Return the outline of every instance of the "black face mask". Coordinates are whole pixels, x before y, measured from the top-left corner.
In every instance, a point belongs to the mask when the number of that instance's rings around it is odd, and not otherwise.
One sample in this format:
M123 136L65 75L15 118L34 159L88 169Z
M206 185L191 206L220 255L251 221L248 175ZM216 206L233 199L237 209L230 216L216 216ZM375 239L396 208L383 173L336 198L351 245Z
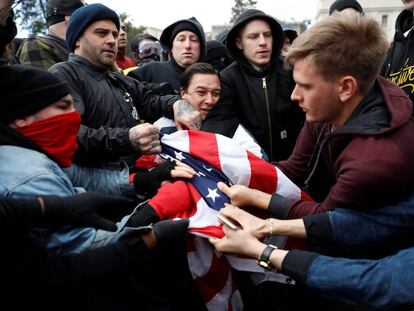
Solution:
M11 42L17 34L17 28L15 23L13 19L14 14L12 10L11 13L6 22L6 25L1 25L0 28L0 53L1 51L0 57L5 52L5 48L7 44Z
M208 61L214 68L220 72L222 70L227 67L230 63L228 57L222 56L224 57L219 57Z
M150 62L155 61L159 62L160 60L160 56L156 54L152 54L150 55L145 57L141 59L140 59L138 63L141 64L149 63Z

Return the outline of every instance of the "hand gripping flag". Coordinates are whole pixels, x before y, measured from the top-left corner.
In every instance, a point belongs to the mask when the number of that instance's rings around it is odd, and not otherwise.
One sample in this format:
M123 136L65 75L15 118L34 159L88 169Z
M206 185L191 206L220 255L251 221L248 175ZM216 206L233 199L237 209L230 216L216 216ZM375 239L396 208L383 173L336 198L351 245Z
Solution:
M161 140L163 150L161 156L165 158L173 158L189 165L196 171L196 176L189 180L178 181L164 186L160 189L157 195L148 202L157 212L161 219L168 218L190 218L189 231L199 236L206 237L223 237L222 226L215 214L230 200L217 187L217 182L222 181L229 185L236 184L242 184L269 193L275 192L288 198L296 199L307 198L305 194L278 169L274 166L262 160L243 148L235 141L222 135L196 131L179 131L172 134L163 136ZM224 256L213 249L205 238L195 238L188 254L190 269L194 279L204 298L209 310L228 310L230 306L234 309L239 309L241 302L238 292L232 284L231 270L228 266L227 261L235 269L266 274L261 280L268 279L284 282L288 278L282 274L269 273L257 265L256 260L234 256ZM282 249L286 239L281 238L271 241Z
M257 157L242 147L238 143L227 137L221 135L199 131L178 131L172 134L163 136L161 140L163 150L161 154L162 157L176 159L191 166L196 172L196 176L189 180L184 180L162 187L156 196L148 202L156 210L161 218L190 218L189 230L196 234L209 237L223 237L221 226L216 214L226 203L230 203L228 197L217 188L217 182L222 181L229 185L240 184L269 193L277 193L287 198L294 199L307 198L307 196L277 168L273 165Z

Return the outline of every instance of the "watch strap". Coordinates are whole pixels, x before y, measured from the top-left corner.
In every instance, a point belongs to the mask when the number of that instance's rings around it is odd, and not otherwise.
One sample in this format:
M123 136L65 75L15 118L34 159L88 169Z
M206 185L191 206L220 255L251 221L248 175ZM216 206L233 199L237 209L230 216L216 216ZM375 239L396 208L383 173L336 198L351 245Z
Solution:
M258 264L262 267L266 269L271 270L273 269L273 267L270 262L270 257L272 253L277 247L273 245L270 244L266 246L266 247L263 251L259 259L258 260Z

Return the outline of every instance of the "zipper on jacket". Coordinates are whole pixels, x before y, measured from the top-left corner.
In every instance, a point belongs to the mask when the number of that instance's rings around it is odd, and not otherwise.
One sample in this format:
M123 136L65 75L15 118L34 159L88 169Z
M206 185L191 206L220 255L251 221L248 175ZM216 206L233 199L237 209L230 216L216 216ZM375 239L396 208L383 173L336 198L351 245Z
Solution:
M273 158L273 147L272 140L273 142L272 135L272 130L270 114L269 100L268 99L267 86L266 77L263 77L262 80L262 86L264 90L265 94L266 105L267 109L267 116L269 129L269 133L270 151L270 160L274 159Z

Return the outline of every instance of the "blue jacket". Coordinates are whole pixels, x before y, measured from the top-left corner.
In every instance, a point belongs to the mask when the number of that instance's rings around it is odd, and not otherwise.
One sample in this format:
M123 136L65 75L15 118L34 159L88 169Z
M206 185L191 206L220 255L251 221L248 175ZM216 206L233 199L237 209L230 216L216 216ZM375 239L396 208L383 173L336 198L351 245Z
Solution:
M307 237L311 250L327 255L331 255L350 258L375 258L384 257L395 253L399 250L414 245L414 194L411 194L400 202L372 210L354 210L339 208L329 212L308 216L303 218L307 232Z
M92 191L115 195L131 196L134 188L129 183L129 172L127 168L122 171L113 171L94 169L85 169L74 165L65 171L49 158L40 152L16 146L0 145L0 194L4 197L32 197L38 195L52 195L67 196L84 191ZM91 228L78 228L64 227L55 231L41 231L40 236L49 249L53 249L60 252L60 254L78 253L90 247L98 231L104 231Z
M289 252L284 261L282 272L303 283L318 294L327 298L338 300L343 302L381 308L395 306L414 305L414 260L414 246L391 256L376 260L353 259L337 258L319 255L305 251L296 250Z
M335 258L305 251L296 250L289 252L283 263L283 272L308 286L312 290L325 297L353 304L361 304L376 307L387 307L414 304L414 284L412 280L414 276L414 247L410 247L390 256L374 260ZM343 209L336 209L327 213L306 217L305 221L308 237L329 243L340 245L367 246L373 244L380 245L388 241L394 241L396 245L399 240L414 236L414 195L412 194L400 203L365 212ZM353 229L358 228L357 235Z

